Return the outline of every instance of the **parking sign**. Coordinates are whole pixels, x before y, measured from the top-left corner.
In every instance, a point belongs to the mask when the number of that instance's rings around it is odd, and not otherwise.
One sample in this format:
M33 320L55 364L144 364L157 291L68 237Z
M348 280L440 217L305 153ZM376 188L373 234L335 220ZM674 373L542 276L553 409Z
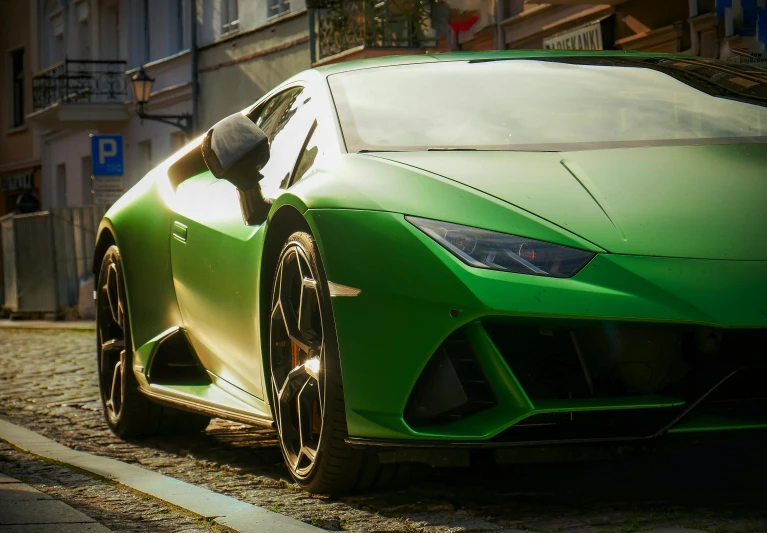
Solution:
M91 144L92 176L123 176L123 144L121 135L91 135Z

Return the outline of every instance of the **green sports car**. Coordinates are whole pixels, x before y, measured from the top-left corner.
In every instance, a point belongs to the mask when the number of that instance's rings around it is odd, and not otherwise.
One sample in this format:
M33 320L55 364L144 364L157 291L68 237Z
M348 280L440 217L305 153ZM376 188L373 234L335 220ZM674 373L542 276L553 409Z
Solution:
M732 430L733 439L767 422L767 70L700 58L624 52L507 51L379 58L308 70L283 83L246 110L226 118L153 170L111 207L100 226L95 255L99 382L108 426L120 437L202 430L212 417L276 427L287 468L298 483L311 491L336 493L400 479L408 463L466 464L473 450L492 450L498 460L530 447L573 449L573 444L674 439L667 434Z

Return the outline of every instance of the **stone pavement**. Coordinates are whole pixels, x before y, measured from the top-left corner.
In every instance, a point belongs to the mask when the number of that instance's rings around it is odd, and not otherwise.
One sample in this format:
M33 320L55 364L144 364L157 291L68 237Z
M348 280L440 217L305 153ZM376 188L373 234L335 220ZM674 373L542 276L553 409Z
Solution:
M0 533L33 533L55 531L62 533L106 533L111 531L90 517L14 478L0 474Z
M204 434L190 438L165 437L126 442L115 437L106 428L98 399L94 331L0 328L0 416L78 450L119 459L269 509L328 530L385 533L511 533L520 531L570 533L622 533L659 530L717 533L767 533L767 463L760 454L748 454L749 441L735 441L735 447L711 452L686 452L680 455L573 465L474 466L463 469L417 469L412 484L404 489L361 493L337 499L308 494L293 486L283 466L274 431L214 419ZM129 529L133 531L174 531L205 526L194 519L170 512L156 503L122 495L138 528L151 519L154 529ZM59 486L42 487L12 472L5 472L71 505L117 532L126 526L114 526L107 509L101 514L98 481L80 480L89 489L81 494L72 483L65 487L71 494L58 493ZM85 496L88 508L79 508L74 496Z

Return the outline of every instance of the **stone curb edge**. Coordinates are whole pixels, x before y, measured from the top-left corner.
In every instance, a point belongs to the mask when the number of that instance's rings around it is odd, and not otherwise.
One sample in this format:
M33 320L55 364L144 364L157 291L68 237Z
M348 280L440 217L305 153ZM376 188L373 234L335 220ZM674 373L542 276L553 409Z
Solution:
M72 321L56 321L34 320L16 320L0 319L0 329L15 329L38 330L42 329L55 330L78 331L96 331L96 326L95 321L82 320Z
M71 449L37 433L0 418L0 438L19 448L35 455L69 465L112 481L157 499L161 500L204 518L212 518L213 522L240 533L265 533L269 532L292 533L307 533L325 531L300 521L204 488L133 465L109 458Z

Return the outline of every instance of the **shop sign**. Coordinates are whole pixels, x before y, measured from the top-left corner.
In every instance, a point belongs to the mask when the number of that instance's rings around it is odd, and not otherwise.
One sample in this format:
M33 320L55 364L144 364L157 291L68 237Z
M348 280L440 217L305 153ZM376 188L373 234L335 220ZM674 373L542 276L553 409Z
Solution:
M28 189L33 189L33 172L23 174L8 176L3 178L0 186L3 191L12 191Z
M767 67L767 54L758 52L756 53L751 53L747 55L740 55L740 54L731 56L728 60L730 62L757 67Z
M543 45L544 49L583 50L603 50L601 26L598 22L577 29L550 37L543 40Z

